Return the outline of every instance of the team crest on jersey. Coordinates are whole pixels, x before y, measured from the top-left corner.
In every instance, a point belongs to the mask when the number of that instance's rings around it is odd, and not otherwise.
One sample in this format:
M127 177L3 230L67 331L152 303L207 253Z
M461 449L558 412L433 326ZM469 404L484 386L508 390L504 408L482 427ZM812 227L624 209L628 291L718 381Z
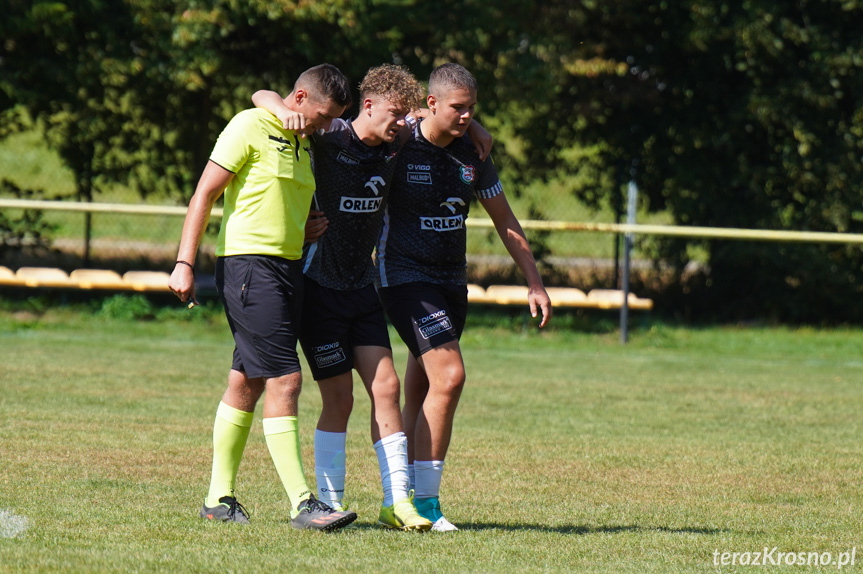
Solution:
M475 178L475 170L474 166L462 166L460 169L460 177L463 182L469 184L473 182Z

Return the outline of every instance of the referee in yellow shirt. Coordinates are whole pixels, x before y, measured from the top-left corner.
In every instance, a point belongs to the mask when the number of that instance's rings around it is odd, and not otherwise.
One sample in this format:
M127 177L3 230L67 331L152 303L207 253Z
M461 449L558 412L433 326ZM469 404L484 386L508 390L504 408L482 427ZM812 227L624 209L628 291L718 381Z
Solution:
M291 503L291 524L298 528L336 530L356 520L354 512L336 511L315 498L306 482L300 454L297 418L302 376L296 346L301 316L303 279L301 261L304 229L315 187L308 139L301 136L325 128L350 105L350 89L346 78L333 65L323 64L302 72L284 103L304 121L304 130L289 130L265 110L247 109L234 116L218 139L189 204L177 258L168 286L183 302L195 303L194 260L214 203L224 193L224 211L216 251L216 283L235 342L228 386L218 407L213 432L214 449L211 482L200 516L208 520L249 523L248 513L235 496L236 477L251 426L256 403L264 392L263 427L267 445Z

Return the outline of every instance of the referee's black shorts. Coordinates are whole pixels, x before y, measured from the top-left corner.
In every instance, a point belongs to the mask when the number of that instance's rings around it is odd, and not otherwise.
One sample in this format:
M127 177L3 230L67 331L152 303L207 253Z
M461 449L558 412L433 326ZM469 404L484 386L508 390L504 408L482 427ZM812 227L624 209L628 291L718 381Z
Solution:
M303 300L302 262L272 256L256 255L238 255L217 258L215 275L216 283L235 342L232 369L244 372L248 378L274 378L301 371L301 366L296 348L299 329L301 324Z
M320 381L351 371L354 366L354 349L359 346L373 346L391 348L385 316L373 284L357 290L338 290L325 287L306 277L304 306L307 319L303 324L300 333L300 342L315 380Z
M415 282L396 286L379 288L379 295L387 316L414 357L418 358L431 349L439 347L449 342L459 340L464 328L467 314L467 285L446 285L421 282Z

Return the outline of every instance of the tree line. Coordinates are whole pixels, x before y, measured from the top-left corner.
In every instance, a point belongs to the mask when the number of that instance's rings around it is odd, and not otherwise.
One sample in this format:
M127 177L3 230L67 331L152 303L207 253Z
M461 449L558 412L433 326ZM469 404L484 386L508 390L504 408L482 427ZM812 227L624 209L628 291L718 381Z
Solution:
M163 0L108 0L40 1L8 0L0 30L0 138L28 124L38 128L75 174L78 198L90 200L108 183L121 182L141 192L185 202L220 130L256 89L269 88L286 94L299 72L323 60L335 64L356 84L370 66L390 61L407 65L422 80L440 62L462 62L480 80L480 119L496 135L495 157L511 190L534 181L552 181L590 206L619 208L626 181L636 180L645 209L669 213L674 224L860 233L863 226L863 74L863 0L754 1L502 0L496 2L389 0L192 0L180 4ZM863 258L858 247L643 237L641 247L675 274L664 293L672 308L685 303L695 317L816 322L862 321ZM694 248L706 253L707 264L694 276L684 272Z

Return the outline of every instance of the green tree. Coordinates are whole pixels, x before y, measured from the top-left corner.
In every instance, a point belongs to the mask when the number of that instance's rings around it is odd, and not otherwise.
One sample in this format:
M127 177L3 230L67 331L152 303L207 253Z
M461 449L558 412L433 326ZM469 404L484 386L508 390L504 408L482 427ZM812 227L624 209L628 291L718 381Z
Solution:
M590 203L614 202L614 182L637 161L637 179L646 205L653 210L668 210L678 224L734 227L859 232L863 224L860 210L863 142L863 36L863 4L853 1L667 2L645 4L626 0L606 2L538 2L523 8L531 13L525 51L545 65L544 74L530 75L532 88L519 100L516 80L508 82L508 99L519 104L524 113L507 118L525 141L517 158L526 177L540 175L590 183L572 190ZM702 283L715 298L703 300L725 316L769 316L811 321L849 316L850 303L863 287L863 261L857 248L814 245L800 246L712 241L703 243L710 260ZM699 241L657 240L651 242L656 255L681 267L687 262L686 249ZM590 177L577 179L586 169Z
M9 0L0 25L0 136L19 125L23 107L76 175L78 197L88 199L108 182L119 181L184 203L220 130L258 88L287 92L299 71L326 60L340 67L356 84L369 66L388 61L408 64L421 79L444 60L464 63L480 79L480 119L498 135L496 154L503 177L517 183L553 179L590 205L618 207L621 186L634 165L644 204L651 210L667 210L679 224L801 230L860 231L862 119L863 5L859 0L747 0L741 3L694 1L641 3L630 0L503 0L499 1L331 0L296 2L289 0L191 0L180 6L166 0L79 0L75 2ZM656 257L683 269L693 245L705 249L709 261L700 280L710 309L723 309L714 302L736 300L729 312L805 320L842 316L850 296L861 292L863 261L858 248L669 240L643 240Z

